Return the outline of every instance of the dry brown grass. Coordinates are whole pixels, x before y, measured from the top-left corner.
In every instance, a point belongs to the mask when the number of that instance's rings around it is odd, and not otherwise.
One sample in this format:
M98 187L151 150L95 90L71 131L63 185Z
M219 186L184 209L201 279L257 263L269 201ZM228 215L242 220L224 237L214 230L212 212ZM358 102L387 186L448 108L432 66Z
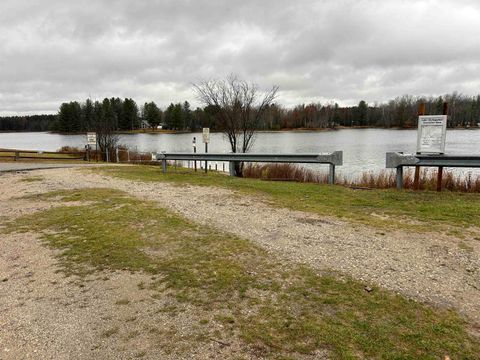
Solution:
M320 173L294 164L246 164L244 170L244 177L271 180L294 181L308 183L328 183L328 175L324 173ZM395 188L396 185L395 172L384 170L378 173L368 172L363 173L357 178L353 179L349 179L345 177L337 177L336 183L343 186L380 189ZM453 172L444 170L442 185L443 189L451 191L470 192L480 192L480 177L469 173L465 176L453 174ZM422 169L420 177L419 186L419 190L435 190L437 185L437 171L429 169ZM411 168L404 172L404 189L414 189L414 172Z
M57 150L57 152L62 153L79 154L84 154L85 152L85 150L84 149L80 149L75 147L68 146L64 146Z
M151 153L141 152L136 150L128 149L128 147L124 145L121 145L118 147L119 151L119 161L122 162L142 163L147 162L151 162L152 158L151 157ZM112 159L115 159L115 153L114 156Z
M326 174L320 173L289 163L285 163L263 164L249 163L244 165L243 176L247 178L256 178L268 180L294 181L306 183L327 183L328 179Z

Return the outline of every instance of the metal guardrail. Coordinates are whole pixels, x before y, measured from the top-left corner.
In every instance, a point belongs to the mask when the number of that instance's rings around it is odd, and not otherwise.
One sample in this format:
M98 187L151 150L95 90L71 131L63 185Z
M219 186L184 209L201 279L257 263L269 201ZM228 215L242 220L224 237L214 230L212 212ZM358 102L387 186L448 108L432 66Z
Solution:
M265 154L243 153L231 153L227 154L217 153L205 153L201 154L195 153L168 153L164 152L152 155L155 159L162 162L163 173L167 173L167 161L173 160L192 161L216 161L229 162L229 175L234 176L234 164L237 162L257 162L280 163L307 163L330 164L328 182L332 185L335 181L335 167L343 165L343 151L336 151L331 153L309 154Z
M448 167L480 168L480 156L445 155L408 154L404 154L400 152L386 152L386 168L396 168L396 183L397 189L403 189L403 167L407 166L430 167L440 167L438 168Z

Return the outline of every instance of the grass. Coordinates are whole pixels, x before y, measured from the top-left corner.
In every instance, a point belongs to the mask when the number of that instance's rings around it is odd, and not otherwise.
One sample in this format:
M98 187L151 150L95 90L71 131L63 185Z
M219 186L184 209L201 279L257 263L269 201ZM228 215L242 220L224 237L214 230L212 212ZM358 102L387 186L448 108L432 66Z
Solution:
M158 296L172 296L177 303L187 303L198 308L200 314L209 313L208 322L201 316L201 334L188 340L191 348L197 343L224 336L237 338L257 356L280 359L293 359L319 351L327 351L332 359L374 358L397 359L438 359L448 355L454 359L473 359L480 351L480 342L467 334L467 324L454 311L434 309L373 286L371 293L364 290L365 284L348 278L339 278L334 274L319 274L307 267L276 261L262 249L247 241L190 222L159 207L156 203L134 199L121 192L104 189L91 189L71 192L63 191L38 196L40 200L57 202L57 206L39 213L24 216L8 223L3 231L12 232L34 231L39 233L46 245L60 250L59 259L65 273L82 276L100 270L116 270L141 271L156 277L151 289L158 292ZM102 336L109 337L118 333L118 327L103 332ZM223 324L224 334L212 330L214 323ZM169 331L171 346L175 347L175 335ZM117 305L129 306L124 299L119 299Z
M301 182L306 183L313 183L328 184L328 175L294 164L285 163L269 164L263 164L247 163L244 168L244 177L268 180L284 180ZM378 173L370 172L363 172L359 177L352 179L337 176L336 183L342 185L349 187L377 189L396 189L396 176L395 171L387 171L385 170ZM442 188L449 191L466 192L473 192L480 193L480 176L473 176L470 172L467 176L455 175L453 172L445 170L443 173ZM437 171L430 168L422 168L420 172L418 189L423 190L436 190L437 186ZM414 171L408 168L403 175L403 188L412 190L415 189L414 178Z
M382 228L407 228L420 231L442 231L452 227L458 229L462 234L468 227L478 227L480 223L480 194L468 193L422 191L418 192L387 189L357 190L340 186L333 186L317 184L275 181L275 182L252 179L236 178L213 172L205 173L182 168L178 168L176 173L171 168L167 174L163 174L160 168L155 166L130 166L132 167L104 168L91 170L130 180L153 182L164 181L180 185L217 186L235 190L246 194L259 195L272 205L290 209L310 212L322 215L331 216Z
M32 182L39 182L44 180L45 179L41 176L26 176L28 177L24 177L20 180L23 182L31 183Z

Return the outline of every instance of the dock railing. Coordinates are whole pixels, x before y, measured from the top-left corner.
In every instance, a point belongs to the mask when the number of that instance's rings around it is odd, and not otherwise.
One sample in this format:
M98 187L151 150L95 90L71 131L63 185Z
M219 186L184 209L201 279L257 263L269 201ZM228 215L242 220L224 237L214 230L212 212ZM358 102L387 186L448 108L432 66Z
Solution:
M321 164L329 164L329 173L328 180L329 184L335 184L335 174L336 166L343 166L343 151L335 151L331 153L307 154L272 154L250 153L171 153L163 152L152 155L152 158L162 162L163 173L167 173L167 161L179 160L182 161L214 161L229 162L229 173L232 177L234 174L235 163L240 162L252 162L281 163L298 163Z
M413 166L424 167L438 167L441 171L444 167L461 168L480 168L480 156L462 155L447 155L443 154L439 155L415 154L405 154L401 152L386 152L386 168L396 168L396 186L399 190L403 188L403 167ZM439 182L437 185L437 190L441 190L441 177L439 177Z

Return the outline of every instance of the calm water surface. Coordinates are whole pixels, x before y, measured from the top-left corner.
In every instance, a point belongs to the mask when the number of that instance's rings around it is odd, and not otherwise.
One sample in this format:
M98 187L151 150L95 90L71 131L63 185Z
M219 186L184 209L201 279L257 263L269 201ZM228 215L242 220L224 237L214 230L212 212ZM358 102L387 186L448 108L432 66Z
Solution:
M329 152L337 150L344 150L344 166L338 169L341 174L351 177L365 171L377 172L385 168L385 152L390 151L401 151L409 153L414 153L416 149L416 130L362 129L342 129L342 130L319 132L263 132L257 133L252 152L277 153L308 153ZM198 152L203 152L204 146L201 142L201 133L189 134L135 134L121 135L120 143L137 150L148 152L188 152L192 151L192 139L195 135L197 139ZM43 133L0 133L0 148L36 149L48 151L54 151L63 146L83 147L85 143L85 135L64 135ZM446 152L450 154L473 154L480 155L480 130L447 130L447 137ZM209 152L229 152L229 146L227 141L221 133L213 133L209 146ZM321 168L323 165L311 165L315 168Z

